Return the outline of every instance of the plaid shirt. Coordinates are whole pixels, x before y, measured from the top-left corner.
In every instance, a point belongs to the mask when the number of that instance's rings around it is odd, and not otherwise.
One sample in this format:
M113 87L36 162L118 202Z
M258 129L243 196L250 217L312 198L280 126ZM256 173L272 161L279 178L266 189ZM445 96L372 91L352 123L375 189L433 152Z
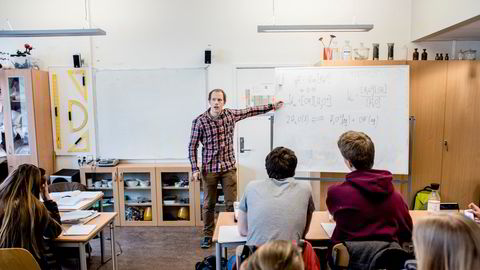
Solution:
M203 145L202 154L202 167L205 173L210 172L223 172L235 168L235 159L233 145L233 139L235 124L236 122L246 118L265 113L273 109L273 104L271 104L243 109L224 109L217 119L213 119L209 113L210 109L197 117L192 123L191 137L189 145L189 157L193 173L199 171L197 163L197 149L200 141Z

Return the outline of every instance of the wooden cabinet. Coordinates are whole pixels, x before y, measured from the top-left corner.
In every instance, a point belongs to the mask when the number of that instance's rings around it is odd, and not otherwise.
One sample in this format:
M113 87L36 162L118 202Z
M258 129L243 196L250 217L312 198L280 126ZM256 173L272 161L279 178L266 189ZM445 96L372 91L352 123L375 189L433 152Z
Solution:
M157 225L157 207L158 207L156 194L157 182L155 178L155 169L152 165L130 164L121 164L117 166L119 178L118 185L118 192L120 216L120 222L122 226L153 226Z
M458 202L461 208L466 208L470 202L480 202L480 141L478 137L480 130L480 61L450 61L446 62L432 61L408 61L411 68L411 112L416 119L414 140L412 172L413 178L413 193L433 182L440 183L440 193L442 202Z
M448 67L446 89L445 112L445 124L442 166L442 180L440 190L442 202L458 202L462 208L466 208L469 202L480 203L480 197L480 97L480 61L453 61L448 63Z
M158 210L158 224L164 226L194 226L196 213L195 211L194 184L190 183L191 173L191 168L189 164L165 164L156 166L157 183L159 183L159 187L157 188Z
M105 194L102 201L103 211L110 212L114 211L120 214L115 219L115 225L122 226L195 226L195 210L194 185L190 184L191 173L190 164L120 164L114 167L107 167L85 166L80 169L82 184L86 185L89 190L101 191Z
M80 168L80 173L81 183L87 186L88 190L97 191L101 191L105 194L101 202L103 209L104 212L115 212L120 213L118 188L119 184L118 174L117 171L117 167L104 167L88 166L84 166ZM116 226L120 226L121 224L119 215L117 215L114 222Z
M48 175L52 173L54 168L53 159L53 146L48 77L48 73L43 71L28 69L13 69L11 70L0 70L0 85L2 100L3 125L0 127L2 135L2 152L7 158L9 172L12 172L15 168L24 163L28 163L36 165L45 169Z

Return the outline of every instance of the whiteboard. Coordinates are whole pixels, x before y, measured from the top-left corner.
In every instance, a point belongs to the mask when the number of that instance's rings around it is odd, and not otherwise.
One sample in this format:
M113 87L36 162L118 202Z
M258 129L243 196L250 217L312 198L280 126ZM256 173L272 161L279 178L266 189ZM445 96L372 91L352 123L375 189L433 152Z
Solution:
M206 110L206 70L202 68L185 69L129 70L100 70L96 72L96 97L97 135L98 154L102 157L125 159L187 159L191 125L194 118Z
M348 172L342 156L337 146L338 137L344 132L350 130L366 132L375 144L375 155L374 168L388 170L396 174L408 174L409 128L409 66L401 66L353 67L284 68L276 68L276 99L284 101L286 105L275 113L274 136L274 146L285 146L295 151L298 159L297 171L334 172Z

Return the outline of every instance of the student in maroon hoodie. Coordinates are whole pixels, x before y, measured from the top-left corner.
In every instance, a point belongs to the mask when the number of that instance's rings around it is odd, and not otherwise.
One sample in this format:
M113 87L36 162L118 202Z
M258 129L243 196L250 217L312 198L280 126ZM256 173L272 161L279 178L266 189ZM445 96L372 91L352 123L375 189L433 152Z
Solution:
M358 241L371 240L397 242L401 245L406 242L411 242L412 230L412 222L407 205L400 194L395 191L392 183L393 177L389 171L372 169L375 155L374 145L369 136L362 132L348 131L341 135L337 143L346 165L352 172L346 175L346 182L329 188L326 202L329 212L333 215L336 225L332 238L334 244L343 241Z

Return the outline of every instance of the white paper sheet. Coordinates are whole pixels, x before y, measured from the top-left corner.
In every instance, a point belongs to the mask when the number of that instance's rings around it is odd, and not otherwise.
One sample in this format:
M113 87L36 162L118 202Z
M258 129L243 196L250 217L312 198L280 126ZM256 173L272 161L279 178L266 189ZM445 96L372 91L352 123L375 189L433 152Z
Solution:
M248 237L241 236L238 231L238 229L236 225L231 225L233 226L220 226L219 233L218 242L221 243L231 243L242 242L246 242L247 238Z
M321 225L330 238L332 237L334 229L335 229L336 224L334 223L321 223Z
M74 225L70 227L67 231L62 234L64 235L87 235L91 233L96 227L95 223L91 225Z

